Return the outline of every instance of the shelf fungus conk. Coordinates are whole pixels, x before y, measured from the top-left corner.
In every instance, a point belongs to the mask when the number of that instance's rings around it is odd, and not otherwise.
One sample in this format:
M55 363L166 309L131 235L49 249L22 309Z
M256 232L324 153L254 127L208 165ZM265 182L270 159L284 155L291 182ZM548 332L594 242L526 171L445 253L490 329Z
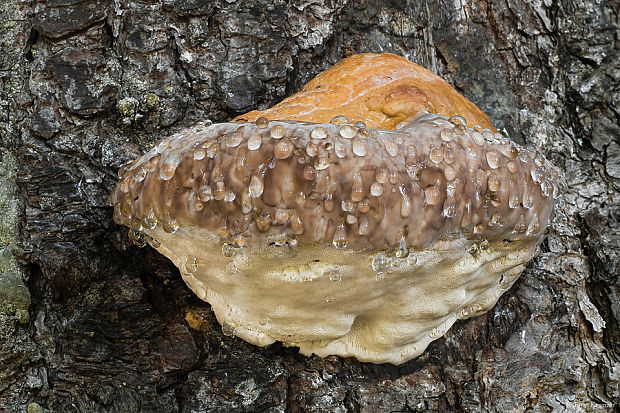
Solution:
M306 85L302 91L264 112L250 112L233 122L216 124L202 123L158 142L148 153L120 168L120 180L111 198L116 222L130 227L130 238L139 245L150 244L174 262L188 286L202 299L210 303L225 332L262 347L277 341L299 347L302 354L353 356L365 362L400 364L421 354L430 342L444 335L455 321L486 313L516 280L542 240L558 194L558 171L541 155L525 149L495 131L486 116L436 75L404 59L390 54L364 54L347 58Z

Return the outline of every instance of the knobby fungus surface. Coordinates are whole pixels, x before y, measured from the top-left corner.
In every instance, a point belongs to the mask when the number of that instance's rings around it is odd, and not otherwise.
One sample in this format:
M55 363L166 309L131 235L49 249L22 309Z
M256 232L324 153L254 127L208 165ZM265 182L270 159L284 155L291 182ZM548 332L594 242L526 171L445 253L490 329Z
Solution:
M541 241L558 193L558 171L540 155L521 147L495 131L475 125L468 127L465 117L432 114L416 109L409 119L401 120L397 130L375 129L341 115L324 124L294 120L271 121L261 115L254 122L211 124L207 121L156 143L149 152L119 170L120 181L112 196L115 222L130 227L130 238L139 245L150 244L174 262L188 286L212 306L225 334L236 335L261 347L277 341L299 348L303 354L354 356L363 361L400 364L422 353L430 342L442 336L456 320L485 313L515 281Z
M363 121L367 127L393 130L398 125L412 120L425 113L437 113L448 117L457 116L464 118L467 123L496 131L486 115L476 106L454 90L448 83L428 70L400 56L388 53L379 54L365 53L344 59L306 84L301 91L285 99L276 105L263 111L253 111L237 117L233 121L254 121L261 116L271 120L294 120L327 123L337 115L346 116L352 123Z

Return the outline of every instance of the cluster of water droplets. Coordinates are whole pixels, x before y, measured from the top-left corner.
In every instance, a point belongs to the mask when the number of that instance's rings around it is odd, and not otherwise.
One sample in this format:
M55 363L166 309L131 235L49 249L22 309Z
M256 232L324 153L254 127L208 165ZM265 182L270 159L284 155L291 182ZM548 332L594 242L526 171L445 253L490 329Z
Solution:
M256 210L254 200L263 196L265 189L265 174L277 160L285 160L294 155L302 166L302 176L307 181L327 180L325 193L299 193L297 198L302 206L308 199L323 199L322 206L327 213L334 209L338 194L333 192L334 185L320 172L331 166L333 159L321 154L326 150L331 151L339 158L345 157L349 148L354 156L363 157L368 155L370 139L382 145L388 158L401 156L405 157L405 171L412 184L420 180L420 172L430 167L442 170L446 181L438 179L420 191L425 206L432 207L443 201L440 212L447 221L463 214L463 228L466 221L464 216L480 206L482 189L487 188L485 203L494 208L505 202L510 209L533 209L536 195L531 184L540 186L542 195L557 198L560 178L558 172L541 155L522 149L501 134L477 127L468 130L465 119L457 116L449 119L450 125L446 126L445 118L436 114L416 121L435 121L439 127L439 138L425 154L415 145L406 143L401 135L389 136L388 131L375 132L360 122L353 124L344 116L337 116L330 122L338 127L336 136L330 136L334 129L318 125L309 130L309 139L303 148L296 148L292 130L280 124L273 124L263 117L255 121L256 128L243 126L220 136L219 141L198 141L188 153L170 145L170 140L159 141L146 161L139 165L134 164L124 169L119 187L123 193L129 193L131 186L144 182L149 172L155 168L162 181L167 182L174 176L180 163L189 156L194 161L207 161L216 157L225 147L238 148L246 138L245 150L255 151L263 147L266 139L273 139L273 158L250 176L246 191L238 194L226 185L223 175L192 190L187 197L189 214L199 213L209 201L238 202L244 215ZM351 193L341 201L342 217L337 220L331 241L336 249L350 248L351 228L357 228L358 235L367 236L371 226L367 213L389 191L400 195L400 214L404 219L413 212L414 194L397 169L386 165L376 167L368 183L368 173L355 170L350 171ZM125 201L114 213L131 225L130 239L138 246L157 242L143 233L159 226L167 233L174 234L180 227L170 208L163 210L158 218L152 208L141 218L136 217L130 202ZM256 213L256 225L264 232L273 224L288 226L293 234L300 235L306 232L302 214L285 206L276 208L272 213ZM379 280L407 259L409 249L405 243L404 248L377 253L371 262ZM458 195L467 182L462 182L456 167L462 161L457 150L458 144L464 144L470 167L469 171L478 189L460 212ZM511 233L537 236L546 223L534 211L520 215ZM490 212L485 221L473 225L473 235L482 234L486 228L503 228L507 220L498 212ZM531 182L523 182L516 178L521 169L520 163L532 163L536 166L529 171ZM330 223L322 217L316 221L315 238L323 239ZM232 258L239 249L227 241L222 243L222 254ZM499 173L504 167L514 176L509 179ZM480 175L480 162L486 162L485 174ZM398 125L405 132L411 124ZM243 165L244 159L238 159L237 164ZM227 234L222 240L231 238Z
M380 281L384 279L388 273L398 270L403 267L403 265L411 266L416 264L418 258L410 249L404 235L400 239L397 247L390 250L383 250L375 253L372 258L371 263L371 268L376 274L377 281Z

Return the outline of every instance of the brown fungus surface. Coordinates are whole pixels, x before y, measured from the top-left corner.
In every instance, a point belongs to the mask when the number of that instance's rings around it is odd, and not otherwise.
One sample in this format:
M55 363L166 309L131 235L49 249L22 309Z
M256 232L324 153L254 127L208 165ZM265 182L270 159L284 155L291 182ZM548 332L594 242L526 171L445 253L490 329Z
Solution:
M396 131L370 129L339 122L323 124L259 119L253 123L201 124L158 142L152 150L119 171L120 181L112 197L116 222L130 227L130 236L139 246L148 242L176 264L189 288L211 305L224 330L257 345L267 345L277 340L299 348L305 354L353 356L363 361L401 363L419 355L431 341L442 336L457 319L485 313L516 280L543 237L557 193L557 171L540 155L527 151L498 134L467 128L460 122L437 115L423 115Z

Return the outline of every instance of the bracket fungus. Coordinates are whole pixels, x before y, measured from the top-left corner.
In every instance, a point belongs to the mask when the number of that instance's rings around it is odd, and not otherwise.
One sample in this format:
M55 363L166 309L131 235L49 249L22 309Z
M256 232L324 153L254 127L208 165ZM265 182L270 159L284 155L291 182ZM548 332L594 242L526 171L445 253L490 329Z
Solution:
M263 347L276 341L299 347L302 354L353 356L365 362L400 364L421 354L430 342L444 335L455 321L486 313L516 280L542 240L558 193L558 171L539 154L525 149L495 131L486 115L437 76L405 59L389 54L364 54L347 58L306 85L302 91L269 110L242 115L234 122L215 124L204 122L156 143L148 153L120 168L118 185L111 197L116 222L130 227L130 238L139 245L150 244L174 262L188 286L202 299L210 303L225 333Z

